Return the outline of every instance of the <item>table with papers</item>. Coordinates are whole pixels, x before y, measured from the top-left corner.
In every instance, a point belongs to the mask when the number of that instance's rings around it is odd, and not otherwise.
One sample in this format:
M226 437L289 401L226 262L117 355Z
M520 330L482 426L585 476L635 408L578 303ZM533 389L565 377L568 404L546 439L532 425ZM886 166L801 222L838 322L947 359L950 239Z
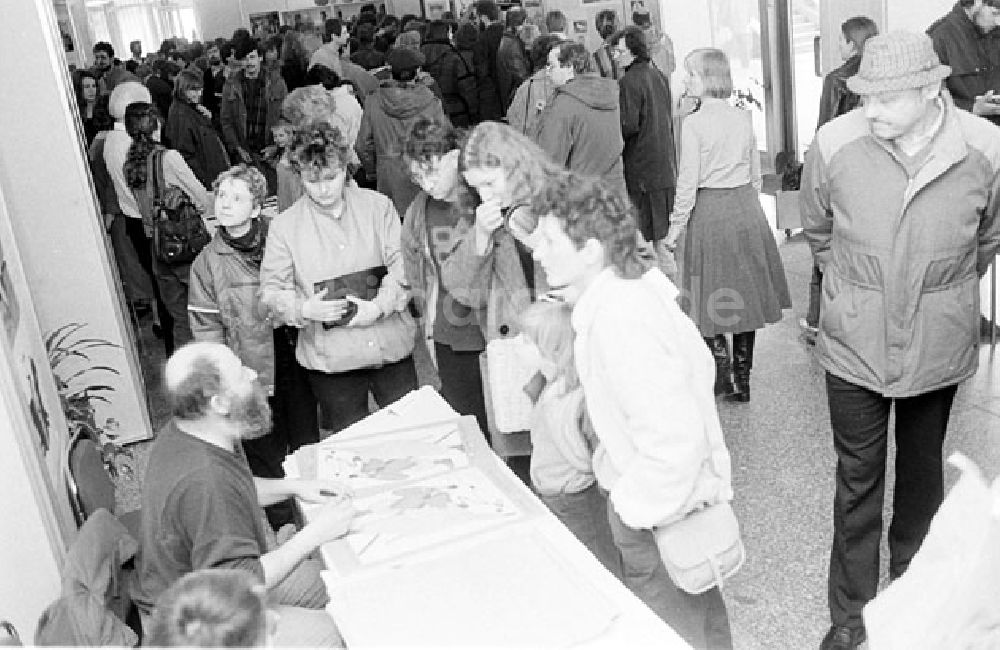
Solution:
M357 514L349 534L320 548L327 570L322 574L330 596L329 610L349 647L449 646L558 647L688 647L678 636L599 563L489 448L473 417L459 417L433 389L425 386L338 434L298 451L285 464L290 476L330 478L350 486ZM314 506L300 504L307 521Z

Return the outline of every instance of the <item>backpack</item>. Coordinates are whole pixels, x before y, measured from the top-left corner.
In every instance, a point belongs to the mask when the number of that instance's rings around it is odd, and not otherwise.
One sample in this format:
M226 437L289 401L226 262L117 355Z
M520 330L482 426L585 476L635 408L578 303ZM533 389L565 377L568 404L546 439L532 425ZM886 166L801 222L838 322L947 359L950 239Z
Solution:
M158 148L150 156L148 182L152 182L151 193L151 216L153 251L158 260L168 264L180 264L192 262L211 239L200 213L188 195L181 189L175 186L164 187L163 172L163 156L166 149Z

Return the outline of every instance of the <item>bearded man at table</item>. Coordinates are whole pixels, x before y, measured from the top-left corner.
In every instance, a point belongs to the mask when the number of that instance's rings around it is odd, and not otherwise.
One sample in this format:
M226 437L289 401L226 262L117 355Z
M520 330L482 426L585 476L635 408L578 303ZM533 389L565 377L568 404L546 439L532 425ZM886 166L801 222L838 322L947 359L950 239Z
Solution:
M158 434L152 446L143 491L137 593L133 594L145 626L160 594L186 574L209 567L247 570L265 587L280 616L274 645L343 646L343 642L330 616L322 609L329 600L319 574L319 561L308 557L322 544L345 535L355 514L341 487L333 482L289 479L261 479L252 476L240 441L261 436L270 431L270 412L265 392L257 381L255 371L244 365L228 347L219 343L198 342L181 347L168 359L164 375L173 417ZM261 507L293 496L312 503L330 500L305 527L279 546L271 540Z

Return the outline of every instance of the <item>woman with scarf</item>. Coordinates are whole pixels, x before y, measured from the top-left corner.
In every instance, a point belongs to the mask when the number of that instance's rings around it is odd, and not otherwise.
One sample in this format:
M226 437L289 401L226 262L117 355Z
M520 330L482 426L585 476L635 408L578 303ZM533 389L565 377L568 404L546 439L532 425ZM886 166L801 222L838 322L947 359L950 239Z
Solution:
M188 296L188 316L195 340L221 343L229 346L246 366L256 371L258 380L268 393L273 415L273 428L267 436L242 443L253 475L264 478L283 478L282 463L287 453L305 444L318 441L318 430L315 419L291 422L286 415L297 411L286 407L287 401L303 391L295 380L305 380L294 361L294 347L283 328L275 329L268 310L261 301L259 275L269 223L261 214L266 192L266 179L259 170L243 163L222 172L214 182L216 216L220 225L212 240L192 263ZM292 504L286 502L267 508L268 519L275 528L292 520Z

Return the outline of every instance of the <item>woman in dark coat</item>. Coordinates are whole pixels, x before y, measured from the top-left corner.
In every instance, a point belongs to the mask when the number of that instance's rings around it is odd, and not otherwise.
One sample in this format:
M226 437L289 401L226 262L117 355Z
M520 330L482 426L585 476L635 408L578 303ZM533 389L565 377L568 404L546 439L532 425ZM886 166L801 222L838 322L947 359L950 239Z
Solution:
M445 20L435 20L428 25L427 38L421 48L426 60L424 70L435 79L441 91L443 108L454 126L467 127L477 122L479 111L478 92L474 66L471 61L467 61L449 40L450 26Z
M180 72L175 83L174 97L168 116L165 129L165 134L172 147L181 154L198 179L206 188L210 188L216 177L223 171L229 169L230 163L225 147L211 121L211 112L200 103L203 91L203 75L193 70L187 69Z

